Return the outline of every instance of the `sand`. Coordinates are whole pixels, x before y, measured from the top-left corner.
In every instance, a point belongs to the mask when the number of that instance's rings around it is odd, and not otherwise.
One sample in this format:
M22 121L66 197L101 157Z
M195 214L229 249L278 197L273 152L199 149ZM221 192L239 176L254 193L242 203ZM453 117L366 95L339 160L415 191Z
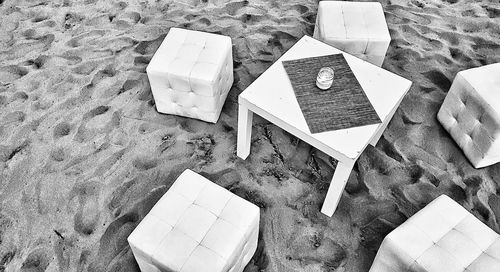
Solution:
M500 232L500 164L475 170L436 120L436 114L457 71L500 61L500 5L497 1L437 0L382 0L392 38L384 68L413 81L413 85L376 148L368 147L356 164L335 214L330 219L319 212L336 163L326 155L260 118L255 117L251 156L245 161L236 157L237 95L304 34L312 35L317 8L317 0L254 0L110 1L34 1L0 0L0 271L139 271L125 238L185 168L190 168L261 207L260 237L258 250L245 271L367 271L384 236L441 193L449 195L494 230ZM156 113L144 68L172 26L225 34L232 37L235 68L235 82L217 124Z

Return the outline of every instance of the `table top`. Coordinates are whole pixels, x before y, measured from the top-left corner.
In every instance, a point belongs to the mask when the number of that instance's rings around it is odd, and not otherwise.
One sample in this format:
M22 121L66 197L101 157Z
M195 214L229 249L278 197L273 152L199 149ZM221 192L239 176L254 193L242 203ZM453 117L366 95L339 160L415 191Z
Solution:
M338 160L347 159L357 159L381 126L385 123L389 122L395 110L410 87L412 83L408 80L372 64L352 56L333 47L308 36L304 36L258 78L244 91L239 95L239 103L245 105L253 112L267 119L290 133L312 145ZM281 61L342 53L353 72L383 123L319 133L311 134L295 96L292 86Z

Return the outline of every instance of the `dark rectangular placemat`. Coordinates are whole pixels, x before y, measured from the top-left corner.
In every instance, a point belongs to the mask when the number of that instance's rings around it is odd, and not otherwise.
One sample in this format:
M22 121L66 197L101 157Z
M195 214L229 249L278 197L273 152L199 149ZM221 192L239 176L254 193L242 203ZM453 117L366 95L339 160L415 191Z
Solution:
M283 65L287 73L293 87L296 97L311 132L316 133L353 127L381 123L381 121L363 90L342 54L331 55L293 60L287 61L283 61ZM334 80L331 88L323 91L316 86L316 80L317 74L322 67L331 67L334 71Z

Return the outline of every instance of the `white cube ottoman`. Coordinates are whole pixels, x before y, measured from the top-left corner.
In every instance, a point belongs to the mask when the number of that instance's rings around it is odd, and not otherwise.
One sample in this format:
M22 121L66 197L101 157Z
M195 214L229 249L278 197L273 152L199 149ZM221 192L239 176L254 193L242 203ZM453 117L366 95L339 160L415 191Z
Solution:
M500 272L500 238L498 234L489 228L462 207L447 196L443 195L433 201L389 234L384 239L376 256L370 272L396 272L400 271L417 272L454 272L458 271L477 272Z
M313 37L334 47L371 63L380 67L384 61L385 55L390 43L391 39L381 4L377 2L353 2L331 1L320 1L319 5Z
M194 118L214 123L218 120L223 105L233 82L233 67L231 38L225 36L176 28L171 28L168 34L154 55L146 69L157 110L162 113L172 114Z
M138 264L142 272L158 272L163 271L180 272L241 272L254 254L257 246L259 227L259 208L253 204L237 196L190 170L186 170L182 173L169 190L156 204L142 221L130 235L128 241Z
M462 71L457 74L449 91L437 115L439 121L460 147L473 166L477 168L483 167L500 162L500 63L499 63Z

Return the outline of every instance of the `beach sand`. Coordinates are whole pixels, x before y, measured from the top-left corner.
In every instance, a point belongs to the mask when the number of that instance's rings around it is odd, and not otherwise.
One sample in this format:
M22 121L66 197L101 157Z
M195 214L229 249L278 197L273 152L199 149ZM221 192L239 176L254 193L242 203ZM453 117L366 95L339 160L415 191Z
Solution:
M368 147L358 160L334 216L329 218L319 212L336 164L331 158L259 117L255 117L251 156L244 161L236 157L237 97L245 88L303 35L312 35L317 9L317 0L263 0L95 1L42 1L0 0L0 271L139 271L126 238L154 204L168 189L182 171L188 167L261 207L259 247L245 271L367 271L384 236L440 194L449 195L495 231L500 232L500 164L478 170L474 169L457 146L436 120L436 114L457 71L500 61L500 5L498 1L436 0L382 0L392 39L383 68L415 82L376 147ZM174 26L229 35L233 42L235 81L217 125L156 112L145 70L146 66L170 28Z

